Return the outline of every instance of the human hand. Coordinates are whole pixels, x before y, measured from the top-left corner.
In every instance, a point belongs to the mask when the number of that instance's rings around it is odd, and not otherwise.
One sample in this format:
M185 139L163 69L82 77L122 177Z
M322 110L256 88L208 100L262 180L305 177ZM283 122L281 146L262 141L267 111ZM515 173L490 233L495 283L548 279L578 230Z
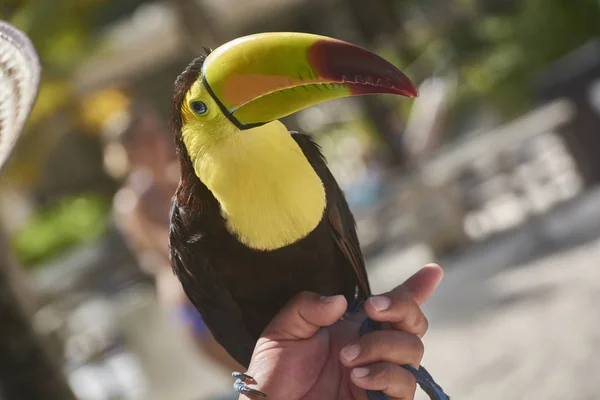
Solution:
M416 382L412 374L400 366L406 363L418 369L424 350L421 340L428 327L428 323L420 308L433 292L443 277L443 270L437 265L431 264L426 266L401 285L387 293L370 298L365 304L364 313L350 316L340 321L347 308L347 302L343 296L321 297L315 293L305 292L298 295L287 304L264 331L255 348L248 372L259 383L258 388L273 399L300 400L318 399L345 400L367 400L365 390L380 390L389 396L390 400L410 400L414 398ZM366 313L372 320L384 323L384 330L369 333L359 338L359 329ZM240 395L239 399L249 399L244 395Z

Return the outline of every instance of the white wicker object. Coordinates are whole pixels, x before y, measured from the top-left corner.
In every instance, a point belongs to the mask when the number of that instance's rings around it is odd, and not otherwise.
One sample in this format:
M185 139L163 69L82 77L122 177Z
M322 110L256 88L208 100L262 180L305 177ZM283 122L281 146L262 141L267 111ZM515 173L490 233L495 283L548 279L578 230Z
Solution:
M1 170L9 156L21 132L37 96L41 70L38 56L36 51L28 37L8 23L0 21L0 170Z

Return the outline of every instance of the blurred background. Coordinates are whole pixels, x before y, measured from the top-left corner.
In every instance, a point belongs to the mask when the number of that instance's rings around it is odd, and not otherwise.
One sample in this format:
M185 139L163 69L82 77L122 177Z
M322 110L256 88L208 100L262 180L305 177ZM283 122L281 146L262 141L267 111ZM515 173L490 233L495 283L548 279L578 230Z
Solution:
M0 400L29 399L23 387L43 387L43 399L120 400L154 399L201 400L232 399L231 362L211 339L173 277L166 257L169 202L179 179L168 115L173 80L204 46L214 47L238 36L265 31L305 31L335 37L372 49L404 71L419 86L420 97L414 101L383 95L331 101L286 119L287 127L315 135L355 214L371 280L376 292L390 289L427 262L437 261L446 268L446 280L425 308L430 321L424 363L454 399L600 399L595 383L600 373L600 318L596 310L600 300L600 190L600 1L594 0L154 0L0 0L0 17L27 33L40 53L44 71L38 100L19 144L0 181L1 267L10 273L12 291L0 291L0 296L20 304L51 361L63 374L70 389L60 392L0 356ZM0 337L6 346L25 332L1 314Z

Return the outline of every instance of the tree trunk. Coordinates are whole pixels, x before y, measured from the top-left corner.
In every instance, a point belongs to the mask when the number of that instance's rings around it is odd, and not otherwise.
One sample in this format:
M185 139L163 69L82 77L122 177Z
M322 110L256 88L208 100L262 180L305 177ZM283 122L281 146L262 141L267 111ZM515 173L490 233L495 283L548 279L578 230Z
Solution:
M19 281L18 271L10 259L4 237L0 231L0 399L5 400L76 400L61 370L60 363L49 354L44 345L44 341L35 333L31 323L29 308L24 300L31 300L30 293L22 293L27 290L27 285Z

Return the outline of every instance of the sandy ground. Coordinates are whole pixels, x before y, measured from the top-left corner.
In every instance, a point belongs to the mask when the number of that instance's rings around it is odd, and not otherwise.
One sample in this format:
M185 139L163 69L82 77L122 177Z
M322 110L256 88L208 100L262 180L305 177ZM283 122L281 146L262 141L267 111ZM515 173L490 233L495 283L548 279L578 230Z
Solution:
M431 328L425 339L426 353L423 363L454 399L499 399L555 399L584 400L600 399L597 381L600 375L600 316L597 310L600 303L600 269L597 262L600 258L600 240L587 245L531 263L513 266L491 274L464 275L459 278L450 271L446 282L425 308L431 322ZM427 399L420 393L419 399Z
M430 330L425 338L426 352L423 363L454 399L468 400L521 399L600 400L600 390L597 383L600 378L600 313L600 266L600 224L600 195L593 192L529 225L442 263L446 269L446 279L424 308L430 320ZM375 284L382 283L384 276L393 275L395 255L389 254L375 266L373 273ZM412 272L412 267L403 275L396 271L398 281ZM422 393L418 393L417 400L428 398ZM387 289L383 283L379 289ZM397 264L395 270L403 268Z
M600 377L600 239L600 192L599 192L590 194L529 225L442 262L446 270L446 277L439 289L424 307L430 321L430 330L425 338L426 353L423 363L453 398L462 400L527 399L596 400L600 398L597 382ZM140 320L131 322L131 326L143 326L145 340L134 343L137 352L150 367L147 371L152 387L151 400L187 400L216 399L218 394L230 394L232 381L228 373L207 361L194 356L191 345L162 322L156 305L148 305L146 311L139 313ZM370 274L375 291L383 291L402 281L423 264L433 260L425 248L416 247L408 251L391 251L370 262ZM416 399L425 400L425 396L419 392Z

